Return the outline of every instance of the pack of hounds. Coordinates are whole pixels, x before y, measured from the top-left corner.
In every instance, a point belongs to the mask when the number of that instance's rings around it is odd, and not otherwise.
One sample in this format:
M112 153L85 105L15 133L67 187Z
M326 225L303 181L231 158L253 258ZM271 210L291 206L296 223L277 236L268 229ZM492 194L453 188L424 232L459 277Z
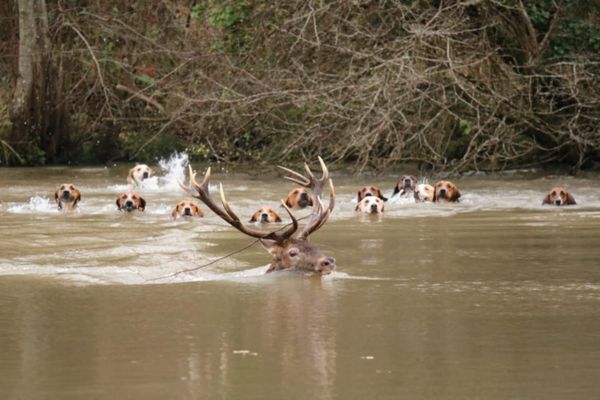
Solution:
M413 198L415 202L446 202L451 203L458 202L461 196L460 190L453 182L446 180L440 180L432 186L426 182L419 183L413 175L403 175L395 185L392 197L407 198ZM384 212L387 199L379 188L371 185L362 187L357 193L355 211L370 214L380 214ZM76 186L70 183L66 183L59 186L55 193L55 200L59 209L66 211L75 209L81 199L81 193ZM143 212L146 207L145 199L133 191L127 191L118 196L115 202L118 210L125 212ZM291 190L285 200L285 205L291 209L302 209L313 206L313 198L307 189L300 187ZM574 198L564 187L554 187L543 197L542 205L564 206L577 204ZM181 218L202 217L205 215L198 205L189 200L181 200L173 209L170 216L174 219ZM131 190L140 187L143 181L153 176L155 171L145 164L139 164L128 171L127 182ZM254 212L250 217L249 222L260 223L278 223L283 221L272 207L264 206Z

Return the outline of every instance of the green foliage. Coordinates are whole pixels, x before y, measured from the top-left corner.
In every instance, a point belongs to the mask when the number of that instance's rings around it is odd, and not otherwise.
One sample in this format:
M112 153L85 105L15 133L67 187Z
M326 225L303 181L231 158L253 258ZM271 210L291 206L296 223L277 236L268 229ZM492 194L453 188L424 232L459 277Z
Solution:
M31 146L26 153L22 154L22 156L25 165L33 166L40 165L44 165L46 160L46 152L41 149L37 146Z
M211 46L214 50L223 50L232 53L236 53L243 47L246 42L246 33L242 26L245 19L251 15L252 11L252 6L245 0L214 0L200 4L196 4L191 8L190 17L195 20L205 20L210 25L222 31L223 38L214 42Z
M544 56L548 58L556 57L569 58L584 54L600 54L600 27L595 20L600 12L600 3L582 0L583 1L562 2L560 12L560 18L555 30L552 34L550 45ZM539 33L539 41L548 30L552 19L555 13L555 2L551 0L542 0L540 1L530 1L524 4L528 14L534 26Z
M155 138L153 138L151 133L135 131L123 131L118 135L119 149L120 153L118 159L135 160L141 162L149 162L154 161L162 157L166 157L174 151L183 151L185 147L178 138L166 133L162 133Z

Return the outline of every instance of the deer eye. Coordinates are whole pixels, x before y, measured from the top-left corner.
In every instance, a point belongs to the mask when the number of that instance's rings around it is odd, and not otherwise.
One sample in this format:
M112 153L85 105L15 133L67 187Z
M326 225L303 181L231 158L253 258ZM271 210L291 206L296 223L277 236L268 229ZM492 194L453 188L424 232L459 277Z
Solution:
M296 257L298 254L298 249L294 248L293 248L288 251L288 255L291 257Z

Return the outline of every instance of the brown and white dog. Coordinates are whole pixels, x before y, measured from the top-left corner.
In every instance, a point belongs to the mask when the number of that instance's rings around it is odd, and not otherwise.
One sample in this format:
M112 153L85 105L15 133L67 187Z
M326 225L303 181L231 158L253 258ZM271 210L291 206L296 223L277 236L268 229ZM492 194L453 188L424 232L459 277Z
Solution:
M278 223L282 221L279 215L270 207L261 207L253 214L249 222L272 223Z
M456 185L449 181L442 180L437 182L434 189L433 202L438 202L442 201L451 202L457 202L461 196L461 194Z
M301 209L305 208L309 206L313 206L313 201L312 197L308 191L304 188L293 188L288 194L286 198L285 203L289 208L294 209Z
M59 210L72 210L76 208L78 203L81 199L81 193L74 185L69 183L65 183L60 186L55 192L55 200L58 206Z
M149 167L145 164L139 164L129 170L127 178L127 181L130 187L137 187L141 186L143 180L147 179L153 175L154 171Z
M125 211L130 212L136 210L141 211L145 211L146 202L143 198L134 193L130 192L126 192L117 197L116 202L117 207L121 211Z
M573 196L566 190L562 187L555 187L546 195L543 201L543 205L547 204L559 206L566 205L575 205L577 204Z
M393 196L399 194L399 196L403 196L412 192L414 193L416 189L417 181L415 177L411 175L403 175L396 184L394 188Z
M382 200L383 201L387 201L388 199L384 196L379 188L375 186L364 186L364 187L360 189L357 193L357 201L360 202L365 198L371 196L376 197Z
M364 213L375 214L379 214L383 213L384 209L384 201L378 197L374 196L367 196L357 203L356 208L355 206L355 211L359 211Z
M188 200L184 200L179 202L172 211L171 216L173 219L177 219L179 217L204 217L203 213L198 206L192 201Z
M425 183L421 183L416 185L414 192L414 197L416 202L425 202L427 201L432 202L434 198L435 188L429 184Z

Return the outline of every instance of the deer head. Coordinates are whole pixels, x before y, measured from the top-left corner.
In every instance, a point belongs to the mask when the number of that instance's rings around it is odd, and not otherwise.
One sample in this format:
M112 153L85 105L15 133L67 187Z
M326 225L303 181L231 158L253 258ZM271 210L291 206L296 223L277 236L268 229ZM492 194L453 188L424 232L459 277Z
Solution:
M213 201L209 193L209 182L211 170L208 168L201 183L196 182L196 174L189 166L189 184L185 185L180 182L182 189L192 196L200 200L223 220L244 234L258 239L272 256L272 261L266 273L281 270L295 270L323 275L331 273L336 267L335 259L321 253L318 247L308 241L308 236L325 224L335 204L335 194L333 184L326 165L319 156L319 161L322 171L322 178L316 178L307 164L305 164L306 176L284 167L279 167L291 176L284 176L284 178L311 190L315 199L309 220L302 230L296 237L292 237L298 228L298 220L282 199L281 202L292 221L291 225L283 229L272 231L262 231L250 228L244 225L228 204L221 183L219 187L222 206ZM322 203L321 196L323 188L327 184L329 188L330 196L327 208Z

